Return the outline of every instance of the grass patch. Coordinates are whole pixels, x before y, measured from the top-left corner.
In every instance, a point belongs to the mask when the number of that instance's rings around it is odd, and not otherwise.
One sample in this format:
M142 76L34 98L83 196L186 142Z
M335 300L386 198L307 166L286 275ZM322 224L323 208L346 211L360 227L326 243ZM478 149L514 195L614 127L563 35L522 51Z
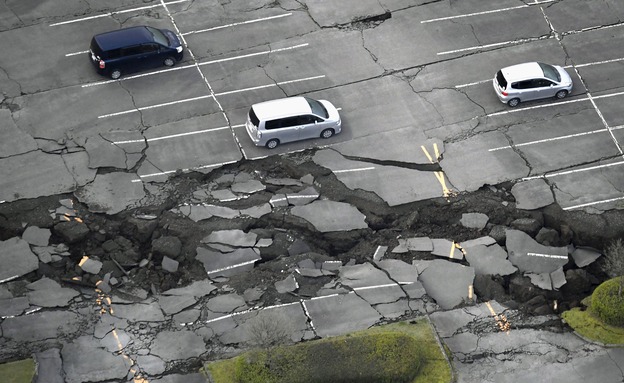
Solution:
M301 343L290 346L280 346L269 350L257 350L248 352L231 359L209 363L204 366L204 372L208 371L215 383L283 383L343 382L442 383L451 382L451 372L448 364L438 345L432 328L424 318L411 323L404 322L381 326L343 336Z
M624 344L624 328L609 325L603 322L588 310L582 310L578 308L574 308L563 313L562 316L569 325L582 336L592 340L607 344Z
M1 381L5 383L31 383L33 379L35 372L35 363L33 359L27 359L18 361L0 364L0 373Z

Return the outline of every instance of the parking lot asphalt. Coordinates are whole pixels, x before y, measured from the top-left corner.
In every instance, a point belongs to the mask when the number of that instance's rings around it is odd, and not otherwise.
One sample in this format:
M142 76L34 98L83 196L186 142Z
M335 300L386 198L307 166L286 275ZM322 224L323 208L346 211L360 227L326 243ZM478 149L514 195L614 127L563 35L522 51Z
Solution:
M174 172L196 170L205 172L233 162L327 146L363 162L393 160L400 153L420 153L429 140L440 140L437 158L430 147L429 157L442 168L444 183L440 184L437 177L427 177L428 189L472 191L486 184L542 178L552 184L556 199L564 209L584 209L594 213L622 206L623 125L619 106L624 95L624 82L618 74L624 57L618 47L624 44L623 5L614 0L590 5L580 1L483 2L351 1L348 6L319 1L270 3L259 1L222 6L209 2L175 1L121 1L105 7L72 0L54 8L48 1L37 6L13 5L2 10L1 46L8 53L0 58L0 85L3 95L1 119L3 127L0 156L0 202L77 190L95 179L97 168L110 167L133 173L135 182L165 181ZM288 144L271 151L253 145L243 126L252 103L294 95L307 95L332 101L341 110L344 132L326 141L319 139ZM97 75L86 57L91 36L97 33L140 24L170 29L181 35L186 48L184 59L177 66L128 75L117 82ZM491 87L492 75L501 67L533 59L564 66L575 82L572 94L564 100L545 100L523 103L513 109L499 102ZM373 179L396 173L379 164L366 171ZM392 204L431 196L414 192L412 196L384 196ZM414 131L413 139L404 139L405 129Z
M0 7L0 108L0 203L73 192L91 206L112 206L111 215L141 201L152 182L159 183L182 171L209 172L227 164L318 148L313 161L331 170L346 187L374 192L391 206L473 190L508 181L543 187L543 179L561 208L596 213L624 207L624 117L621 112L624 80L620 74L624 56L624 4L619 0L592 2L581 0L489 1L352 0L331 2L319 0L245 1L166 0L154 1L120 0L97 3L76 0L48 1L10 1ZM251 104L296 94L329 100L340 109L344 132L328 140L315 139L282 145L274 150L254 146L243 127ZM186 50L183 60L175 66L125 76L116 81L97 76L88 59L89 40L96 33L142 24L170 29L182 36ZM572 93L563 100L548 99L524 103L513 109L499 101L492 88L492 78L500 67L537 60L563 66L575 81ZM588 371L619 371L621 353L600 351ZM480 375L469 356L460 365L460 381L496 381L494 373ZM523 373L491 357L492 371ZM548 368L541 382L558 374L537 358L526 363ZM581 351L564 366L572 372L587 354ZM457 352L473 346L473 339L454 339ZM312 308L322 315L330 299L313 301ZM556 340L543 347L538 355L547 355L558 347ZM322 322L331 336L343 322ZM541 343L539 331L529 334L530 342ZM606 357L616 360L614 368L604 370ZM498 354L483 348L475 356ZM77 358L83 350L78 348L70 353Z

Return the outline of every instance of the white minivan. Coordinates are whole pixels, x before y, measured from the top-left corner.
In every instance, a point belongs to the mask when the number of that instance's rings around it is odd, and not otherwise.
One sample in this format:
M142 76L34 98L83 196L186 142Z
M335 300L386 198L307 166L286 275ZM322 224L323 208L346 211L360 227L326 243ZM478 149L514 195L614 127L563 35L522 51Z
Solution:
M341 132L341 121L338 111L328 100L316 100L306 97L292 97L268 101L255 104L250 108L246 124L246 131L255 145L262 146L272 149L283 143L313 138L329 138Z

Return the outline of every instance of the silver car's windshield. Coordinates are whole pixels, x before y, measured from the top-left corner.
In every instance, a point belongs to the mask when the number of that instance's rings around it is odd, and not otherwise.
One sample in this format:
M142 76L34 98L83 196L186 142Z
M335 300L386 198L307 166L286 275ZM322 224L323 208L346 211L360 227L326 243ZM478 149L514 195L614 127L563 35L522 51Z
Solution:
M312 113L318 116L319 116L323 117L328 119L329 115L325 107L320 102L306 97L306 101L307 101L311 108Z
M545 77L554 81L558 82L562 81L559 73L557 69L554 67L550 65L542 63L538 63L541 68L543 72Z

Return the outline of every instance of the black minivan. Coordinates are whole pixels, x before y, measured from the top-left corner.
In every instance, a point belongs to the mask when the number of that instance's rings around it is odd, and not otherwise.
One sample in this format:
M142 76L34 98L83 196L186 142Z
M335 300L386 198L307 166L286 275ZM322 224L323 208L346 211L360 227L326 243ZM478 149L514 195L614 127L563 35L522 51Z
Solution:
M174 32L166 29L159 29L147 26L137 26L104 33L96 35L92 38L89 52L90 58L98 73L105 76L109 76L113 79L118 79L121 75L163 65L172 66L183 58L183 48L179 38Z

